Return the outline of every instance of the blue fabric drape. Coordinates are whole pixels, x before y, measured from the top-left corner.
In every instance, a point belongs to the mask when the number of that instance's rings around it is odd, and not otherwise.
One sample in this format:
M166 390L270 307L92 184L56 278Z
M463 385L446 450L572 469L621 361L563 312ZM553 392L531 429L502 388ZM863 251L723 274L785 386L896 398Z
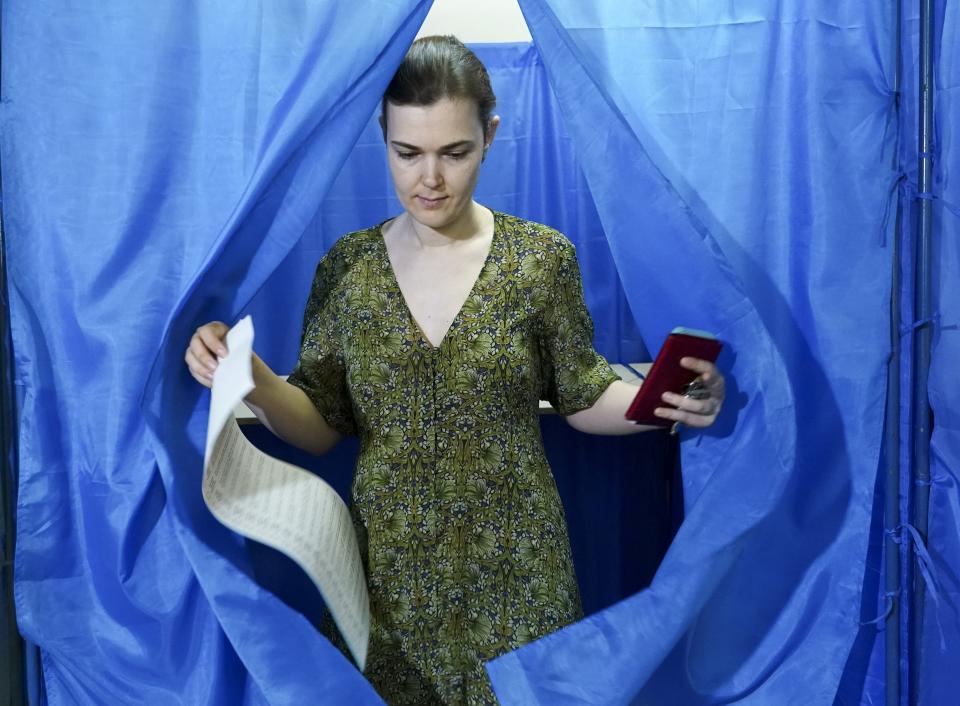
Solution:
M910 671L911 661L915 659L912 651L910 621L912 596L911 557L911 542L902 540L903 527L912 520L913 485L912 481L913 465L912 429L913 419L913 337L911 327L914 317L914 252L918 213L915 194L918 177L918 98L920 93L919 80L919 4L905 3L901 8L900 86L901 96L898 159L901 181L898 189L901 214L900 234L900 266L899 270L901 303L896 322L901 348L900 383L902 389L900 403L899 456L900 474L900 528L883 528L902 537L899 542L901 564L899 637L901 645L900 676L901 704L907 704L912 687ZM883 673L883 640L877 640L871 662L872 672Z
M671 325L684 324L717 330L729 345L723 364L736 385L717 431L682 446L686 518L651 587L620 604L489 664L488 668L502 703L831 703L861 617L861 594L881 433L887 342L892 191L896 181L892 14L848 6L825 9L798 2L658 5L552 0L520 1L573 135L627 294L645 339L655 347ZM865 611L876 612L875 595L866 596Z
M933 259L934 265L933 287L935 307L934 345L928 382L933 419L928 545L936 579L937 600L927 590L923 623L923 644L921 653L912 655L919 663L918 703L924 706L934 706L955 701L960 690L960 674L955 667L960 661L960 479L960 386L957 381L960 368L960 10L956 3L936 2L935 44L934 219Z
M381 703L370 686L310 624L252 581L245 545L209 516L199 495L206 398L186 374L181 355L195 325L213 318L232 321L301 236L425 15L430 2L409 0L342 3L36 2L3 2L2 172L19 411L20 471L15 589L19 622L24 635L41 646L46 690L52 704L228 704Z

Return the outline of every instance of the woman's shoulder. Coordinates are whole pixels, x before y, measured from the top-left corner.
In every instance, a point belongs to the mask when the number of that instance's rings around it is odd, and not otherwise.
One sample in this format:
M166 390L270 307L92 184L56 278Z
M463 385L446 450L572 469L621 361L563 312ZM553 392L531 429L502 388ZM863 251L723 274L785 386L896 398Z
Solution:
M569 238L558 230L548 225L509 214L497 212L503 231L509 239L513 241L520 250L537 252L549 256L562 257L574 254L575 247Z
M338 238L317 263L314 276L314 289L321 291L331 291L340 288L353 279L354 273L358 272L358 264L371 261L377 254L376 247L377 240L380 236L380 224L366 228L349 232Z
M378 241L381 237L381 223L362 229L349 232L339 237L326 253L325 259L346 263L352 262L358 257L365 257L369 255L370 250L376 246Z

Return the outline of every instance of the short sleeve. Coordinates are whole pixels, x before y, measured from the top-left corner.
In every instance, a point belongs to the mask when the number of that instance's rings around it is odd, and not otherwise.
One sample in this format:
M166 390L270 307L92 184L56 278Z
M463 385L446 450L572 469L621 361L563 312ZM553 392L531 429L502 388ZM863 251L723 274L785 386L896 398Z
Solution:
M544 365L542 398L548 400L558 413L565 416L592 406L612 382L619 379L608 363L593 347L593 322L584 301L582 280L574 246L563 237L557 256L558 262L552 281L547 282L541 339L541 348Z
M304 391L330 427L345 435L357 435L357 430L349 390L346 367L341 343L345 323L342 319L342 309L338 303L338 288L346 272L345 263L332 251L319 261L304 314L299 360L287 381Z

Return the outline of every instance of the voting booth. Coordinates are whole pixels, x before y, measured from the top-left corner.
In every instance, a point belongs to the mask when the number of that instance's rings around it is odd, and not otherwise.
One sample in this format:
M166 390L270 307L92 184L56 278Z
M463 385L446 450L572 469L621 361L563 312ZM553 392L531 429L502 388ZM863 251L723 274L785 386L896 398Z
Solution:
M958 249L957 144L960 11L949 3L814 6L809 3L623 3L616 0L520 0L532 41L473 45L492 75L502 124L482 170L477 201L562 230L576 245L599 352L614 364L649 360L675 325L709 330L725 342L719 365L729 381L724 413L709 432L596 440L572 431L556 414L541 417L547 451L564 503L587 617L485 665L501 704L737 704L953 702L958 684L958 498ZM278 372L293 369L304 302L316 262L340 235L396 214L377 118L380 96L431 7L420 0L248 4L13 1L2 4L2 212L8 321L3 614L18 691L29 704L180 703L382 703L362 674L317 629L323 608L313 581L294 561L232 530L211 513L201 490L210 396L183 369L183 345L202 321L253 319L260 353ZM346 495L354 447L347 443L319 462L283 448L257 425L240 426L255 447L319 474Z

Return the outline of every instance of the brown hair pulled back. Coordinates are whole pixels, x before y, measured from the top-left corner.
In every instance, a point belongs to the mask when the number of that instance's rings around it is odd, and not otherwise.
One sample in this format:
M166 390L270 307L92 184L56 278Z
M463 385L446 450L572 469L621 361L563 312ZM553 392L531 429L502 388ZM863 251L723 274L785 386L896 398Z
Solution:
M454 36L426 36L415 41L403 60L387 88L382 101L382 110L385 130L387 101L396 105L429 106L444 98L473 100L477 106L479 118L485 135L496 101L487 70L474 53Z

